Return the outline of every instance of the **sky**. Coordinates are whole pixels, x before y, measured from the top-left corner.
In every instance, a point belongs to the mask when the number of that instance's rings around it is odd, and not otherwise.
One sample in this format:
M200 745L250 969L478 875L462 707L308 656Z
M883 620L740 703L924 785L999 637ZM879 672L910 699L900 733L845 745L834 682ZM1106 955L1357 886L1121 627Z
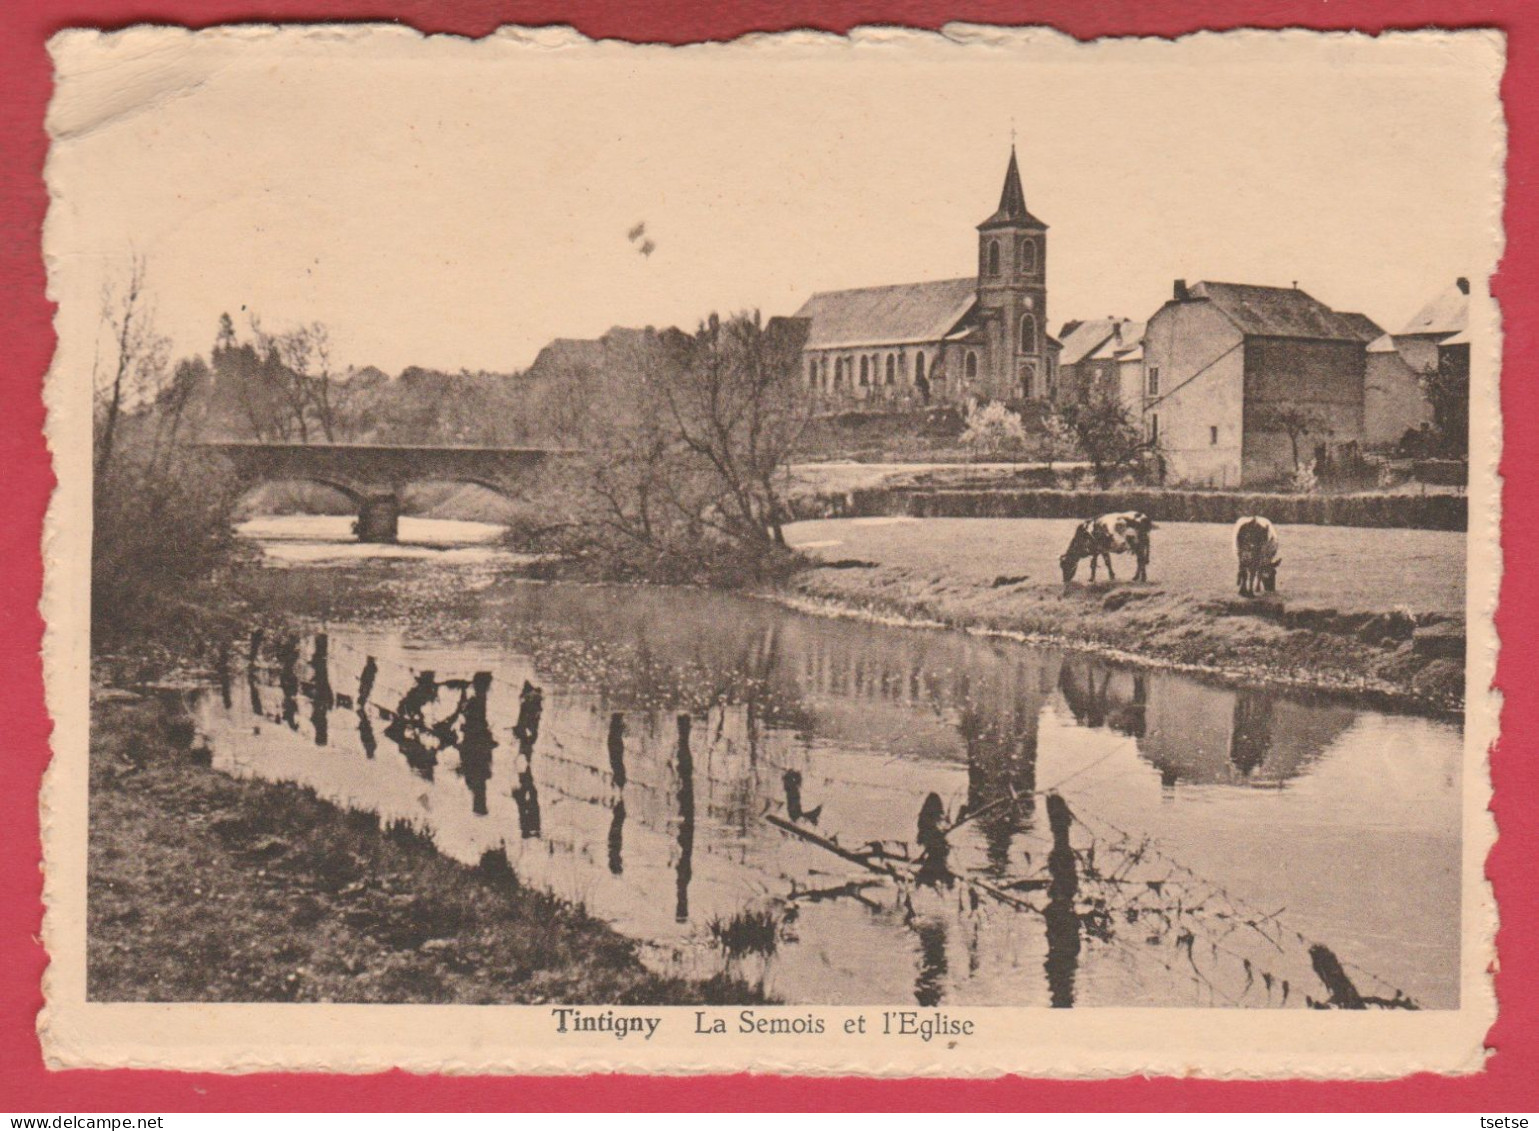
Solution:
M570 32L504 33L485 41L418 37L402 29L68 32L56 40L47 248L64 358L87 359L101 331L100 297L135 252L145 257L157 324L179 355L208 352L222 311L274 330L317 320L328 324L341 365L519 370L553 337L596 337L612 325L692 327L712 310L791 314L815 291L972 275L977 263L975 226L995 209L1014 134L1029 209L1048 224L1048 322L1116 315L1144 319L1169 297L1174 278L1300 286L1336 309L1362 311L1392 331L1459 274L1480 280L1496 261L1499 39L1492 36L1256 34L1079 44L1050 32L863 33L852 40L814 34L681 49L588 43ZM642 221L656 249L643 256L627 233Z

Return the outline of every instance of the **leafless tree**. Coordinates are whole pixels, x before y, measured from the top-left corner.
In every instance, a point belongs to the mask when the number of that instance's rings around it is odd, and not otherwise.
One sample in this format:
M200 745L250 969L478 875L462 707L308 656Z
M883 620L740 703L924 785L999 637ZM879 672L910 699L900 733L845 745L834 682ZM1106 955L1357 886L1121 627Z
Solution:
M111 354L103 371L99 356L93 371L96 425L94 477L99 484L111 471L117 444L119 428L124 415L156 399L164 382L170 354L170 341L155 330L153 306L146 292L147 261L140 253L133 253L122 281L106 284L101 298L102 333L111 340Z
M799 394L795 379L801 344L793 323L773 323L765 328L758 313L736 315L724 323L713 314L694 336L687 361L661 389L683 447L705 462L717 481L720 496L707 520L728 537L785 546L783 527L788 518L781 496L793 450L808 422L807 399Z
M307 438L306 418L313 416L327 442L334 442L337 435L336 376L332 363L332 349L329 330L324 323L312 322L280 334L272 339L272 346L287 373L287 385L292 391L290 402L294 409L302 440Z

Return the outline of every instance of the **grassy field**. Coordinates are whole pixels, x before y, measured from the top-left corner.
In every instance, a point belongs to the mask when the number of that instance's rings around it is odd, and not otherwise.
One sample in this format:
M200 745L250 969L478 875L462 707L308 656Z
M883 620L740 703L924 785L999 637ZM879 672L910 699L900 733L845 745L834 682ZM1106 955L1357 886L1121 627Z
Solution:
M416 831L382 827L372 814L345 812L295 785L231 778L200 763L190 748L192 727L156 699L112 697L93 703L88 908L88 997L96 1001L305 1001L434 1003L733 1004L763 1000L757 989L719 976L703 983L659 976L642 966L635 945L578 907L519 885L502 856L490 856L478 869L452 862Z
M1456 617L1464 614L1465 537L1463 533L1308 526L1279 527L1283 564L1279 574L1279 597L1290 603L1354 612L1404 609ZM810 521L787 528L788 541L823 561L856 558L963 582L991 584L996 577L1025 575L1032 584L1061 588L1058 560L1073 533L1073 519L935 519L913 520L875 518ZM1150 580L1158 587L1206 599L1236 596L1232 527L1219 524L1172 523L1159 526L1153 534ZM1132 576L1131 558L1112 558L1120 578ZM1079 581L1088 582L1088 563L1082 566Z
M1155 529L1149 583L1130 584L1132 561L1114 559L1122 581L1089 583L1087 563L1074 584L1064 587L1056 560L1069 541L1073 520L870 518L810 521L789 527L788 540L821 565L803 571L790 582L793 596L867 613L1039 636L1198 670L1238 682L1279 684L1349 693L1361 701L1439 713L1460 710L1463 698L1464 535L1455 533L1299 526L1280 528L1282 564L1276 597L1250 601L1237 596L1230 526L1174 523Z

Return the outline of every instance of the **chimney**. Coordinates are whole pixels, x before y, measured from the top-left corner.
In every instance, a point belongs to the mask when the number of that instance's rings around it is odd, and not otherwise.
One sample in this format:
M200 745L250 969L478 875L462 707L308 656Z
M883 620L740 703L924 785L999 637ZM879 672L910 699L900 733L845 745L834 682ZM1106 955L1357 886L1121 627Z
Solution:
M1456 281L1456 285L1461 293L1467 295L1470 293L1469 281L1467 277L1458 277Z
M1176 301L1181 302L1188 301L1190 297L1190 293L1185 279L1177 279L1174 283L1174 297Z

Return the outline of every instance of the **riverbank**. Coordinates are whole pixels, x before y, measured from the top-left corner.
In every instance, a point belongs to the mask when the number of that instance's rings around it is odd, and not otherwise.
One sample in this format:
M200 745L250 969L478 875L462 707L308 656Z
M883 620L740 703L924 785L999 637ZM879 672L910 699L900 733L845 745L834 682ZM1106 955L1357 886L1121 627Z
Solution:
M1067 520L936 519L922 520L855 519L799 523L788 531L791 542L813 562L774 595L800 607L833 614L875 617L1059 642L1137 662L1174 667L1231 683L1303 688L1347 695L1360 702L1440 716L1462 712L1464 687L1463 538L1455 533L1297 528L1283 529L1284 562L1278 595L1256 601L1236 597L1228 529L1176 523L1157 531L1150 583L1088 582L1088 565L1074 584L1063 585L1056 560L1074 524Z
M720 976L703 982L660 976L643 966L636 945L575 905L523 886L496 852L471 868L444 857L425 836L400 826L382 827L373 814L345 811L294 785L232 778L213 769L176 697L101 689L92 702L88 955L88 996L95 1001L302 1001L428 1003L738 1004L764 1000L755 988Z

